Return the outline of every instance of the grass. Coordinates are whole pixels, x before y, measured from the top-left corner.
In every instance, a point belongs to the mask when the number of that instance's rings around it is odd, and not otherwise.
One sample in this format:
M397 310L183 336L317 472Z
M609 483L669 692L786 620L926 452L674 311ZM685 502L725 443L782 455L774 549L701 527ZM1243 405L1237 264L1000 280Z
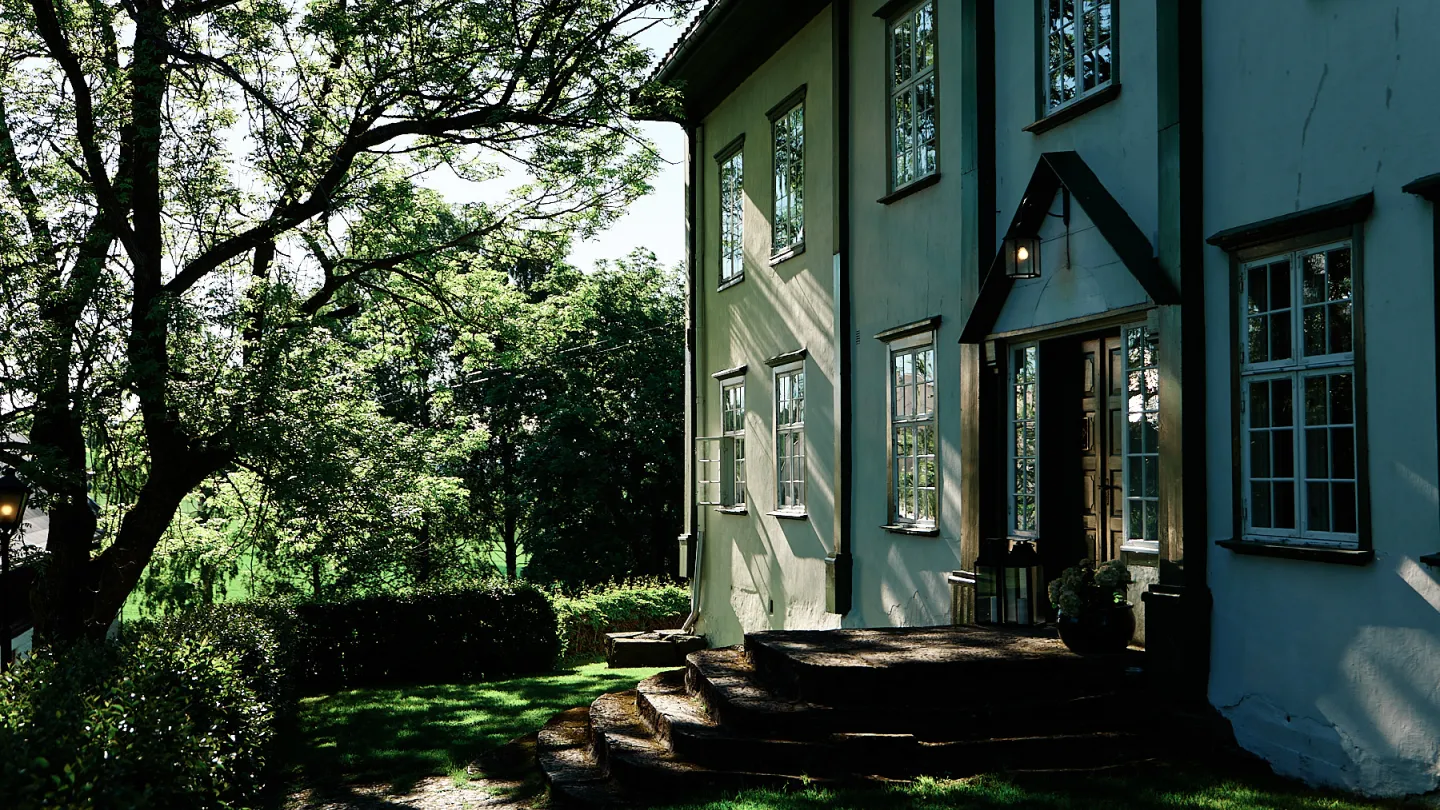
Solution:
M871 790L811 788L791 791L763 790L746 791L729 798L668 808L674 810L1002 810L1017 808L1029 810L1185 810L1369 810L1419 806L1412 802L1368 800L1331 792L1311 790L1269 774L1254 773L1225 775L1196 768L1155 767L1138 773L1103 777L1054 775L1010 776L990 775L961 780L922 778L911 784Z
M351 784L387 784L392 793L406 793L427 776L449 776L463 781L483 756L513 739L537 731L554 713L590 702L604 693L629 689L661 669L609 669L601 662L580 664L549 675L490 682L387 689L363 689L304 699L300 708L301 748L296 754L299 782L323 792Z

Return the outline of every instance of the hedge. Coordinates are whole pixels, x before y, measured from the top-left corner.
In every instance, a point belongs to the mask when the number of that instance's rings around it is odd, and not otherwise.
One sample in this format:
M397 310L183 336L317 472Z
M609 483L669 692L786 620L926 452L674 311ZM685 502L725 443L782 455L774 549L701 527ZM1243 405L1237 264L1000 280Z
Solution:
M603 655L605 633L633 630L675 629L681 626L690 609L689 591L684 587L660 581L639 580L609 585L568 595L554 590L549 596L557 617L563 655L567 657Z
M480 588L427 588L400 594L324 603L307 603L298 605L303 653L302 681L307 688L320 691L373 685L462 682L553 670L560 648L555 613L543 592L523 583L493 583Z
M287 678L277 662L283 643L272 624L243 610L231 609L179 621L158 623L117 642L77 644L62 650L39 650L0 679L0 792L7 808L236 808L253 806L256 797L278 782L272 756L283 715L289 711Z
M465 589L422 590L391 596L323 603L245 602L206 607L159 621L129 624L119 640L40 650L0 678L0 804L7 810L50 808L244 808L283 783L274 748L292 718L298 692L405 682L451 682L552 669L559 651L556 617L545 594L528 585L489 584Z

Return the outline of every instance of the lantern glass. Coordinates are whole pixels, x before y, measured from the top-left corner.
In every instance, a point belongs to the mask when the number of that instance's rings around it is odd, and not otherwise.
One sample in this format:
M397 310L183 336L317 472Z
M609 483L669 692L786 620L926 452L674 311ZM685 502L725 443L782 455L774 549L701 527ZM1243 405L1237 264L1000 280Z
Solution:
M997 577L997 568L990 566L977 566L976 603L976 610L975 621L979 623L1001 623L1001 619Z
M1039 237L1007 237L1004 242L1007 276L1017 279L1040 277L1040 261L1041 245Z
M30 493L28 488L12 471L0 478L0 532L10 533L19 529L24 519L25 506Z

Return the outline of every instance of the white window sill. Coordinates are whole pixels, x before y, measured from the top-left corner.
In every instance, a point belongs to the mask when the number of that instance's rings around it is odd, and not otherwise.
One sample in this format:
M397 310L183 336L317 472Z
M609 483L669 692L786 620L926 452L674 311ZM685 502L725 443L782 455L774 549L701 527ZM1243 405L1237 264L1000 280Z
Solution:
M774 267L788 260L802 255L805 251L805 242L801 242L787 247L778 252L773 254L769 260L770 267Z
M803 511L777 510L766 513L770 516L783 519L798 520L808 520L809 516L807 512Z
M1332 546L1303 545L1267 539L1253 539L1248 538L1241 540L1217 540L1216 544L1237 554L1353 565L1366 565L1374 561L1375 554L1373 549L1351 548Z
M938 527L934 526L923 526L912 524L887 524L880 527L890 533L916 536L935 537L939 535Z
M1140 554L1159 554L1159 548L1158 541L1149 541L1140 540L1136 541L1127 541L1120 547L1120 551L1124 552Z
M748 507L744 506L722 506L715 508L714 512L730 515L744 515L748 514Z

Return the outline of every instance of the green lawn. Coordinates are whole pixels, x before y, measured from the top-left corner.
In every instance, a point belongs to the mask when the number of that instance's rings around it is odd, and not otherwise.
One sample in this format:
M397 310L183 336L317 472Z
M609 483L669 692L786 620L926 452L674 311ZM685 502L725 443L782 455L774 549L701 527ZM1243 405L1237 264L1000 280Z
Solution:
M601 662L582 664L550 675L493 682L386 689L364 689L304 699L301 706L302 750L296 754L299 781L323 791L347 784L388 783L393 792L404 793L423 777L440 775L463 779L467 767L514 738L537 731L554 713L590 702L604 693L629 689L661 669L610 670Z
M829 790L817 788L793 791L758 790L745 792L731 798L684 806L683 810L942 810L998 810L1005 808L1036 810L1184 810L1373 810L1411 805L1399 802L1377 802L1310 790L1269 775L1227 776L1199 769L1158 766L1153 771L1112 777L1051 775L1015 777L985 776L962 780L919 779L915 784L870 790Z

